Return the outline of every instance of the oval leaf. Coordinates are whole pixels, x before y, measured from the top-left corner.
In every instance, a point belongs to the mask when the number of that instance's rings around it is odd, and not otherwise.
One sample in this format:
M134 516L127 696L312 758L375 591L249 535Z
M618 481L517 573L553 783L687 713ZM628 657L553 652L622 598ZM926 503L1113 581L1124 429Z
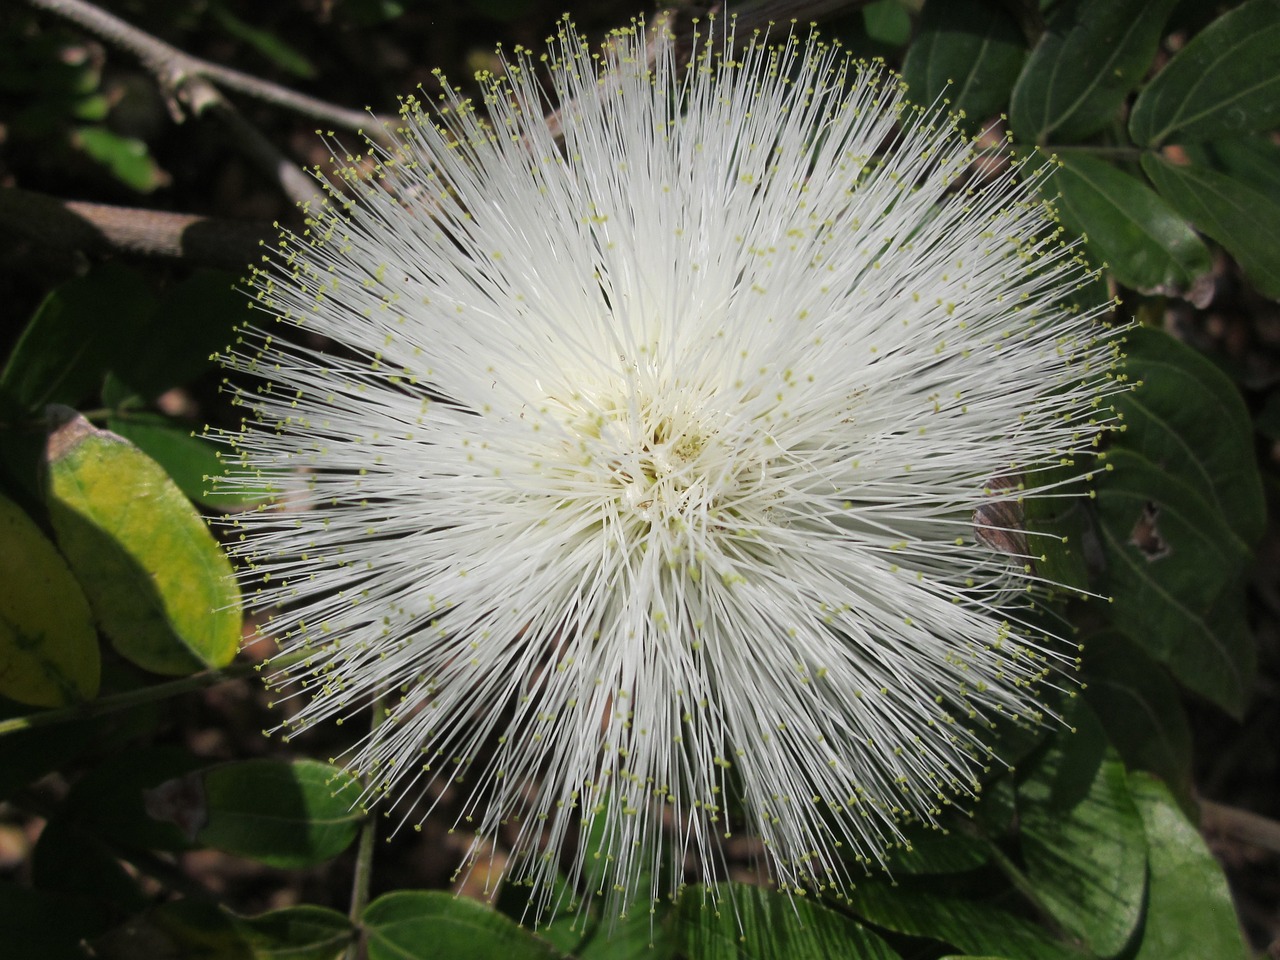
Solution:
M1146 774L1135 774L1130 777L1130 790L1143 819L1149 850L1148 903L1143 935L1132 960L1244 960L1252 955L1243 940L1225 877L1194 826L1188 822L1165 786Z
M1114 444L1139 454L1192 486L1218 513L1242 544L1254 545L1262 535L1266 521L1266 508L1260 472L1256 465L1250 417L1240 393L1224 373L1200 353L1161 331L1140 328L1127 333L1123 369L1130 382L1142 382L1142 388L1120 395L1112 402L1125 423L1125 430L1115 437Z
M1111 451L1107 462L1114 468L1097 475L1097 496L1101 537L1107 568L1103 590L1114 599L1105 610L1112 623L1155 659L1167 665L1181 682L1239 717L1252 685L1256 654L1250 636L1242 630L1243 604L1223 605L1248 558L1248 551L1196 489L1162 466L1125 449Z
M107 421L109 429L135 445L162 466L183 494L194 502L203 506L228 510L264 498L239 490L220 489L218 493L212 492L216 481L224 472L217 448L208 440L192 433L190 428L158 414L132 413L126 418L112 418Z
M1182 796L1190 796L1192 743L1188 720L1177 688L1164 670L1124 636L1112 629L1088 637L1084 642L1084 696L1105 727L1108 737L1130 768L1148 770L1160 776Z
M134 344L155 306L154 297L136 272L108 263L61 285L49 293L23 331L0 376L0 391L21 409L35 411L51 403L76 404L96 394L115 356L124 351L123 344Z
M1095 954L1106 957L1119 953L1138 925L1143 906L1147 850L1141 818L1128 792L1124 766L1111 756L1098 763L1093 778L1082 780L1088 794L1068 806L1056 801L1051 784L1042 778L1049 768L1066 766L1079 738L1063 734L1020 791L1023 802L1019 842L1026 867L1026 876L1040 903L1068 931L1078 937Z
M1098 265L1106 265L1120 282L1144 292L1175 292L1189 288L1212 268L1211 254L1182 217L1145 184L1108 163L1091 157L1076 154L1062 157L1045 183L1045 193L1054 202L1063 224L1085 237L1090 258Z
M290 762L251 760L217 765L159 785L147 793L147 807L153 816L176 823L197 843L280 868L299 868L326 861L346 849L354 840L367 815L358 802L361 791L358 781L338 768L310 760Z
M743 958L785 957L789 960L899 960L899 955L884 940L850 917L798 897L743 884L720 885L711 896L706 888L690 887L681 895L678 914L683 955L690 960L739 960Z
M950 944L973 955L1015 957L1019 960L1090 960L1089 955L1053 940L1040 926L984 902L949 897L868 881L851 890L849 901L852 910L878 926L910 936L923 937Z
M1163 197L1197 229L1219 242L1236 260L1260 292L1274 299L1280 299L1280 204L1264 193L1234 177L1193 165L1175 165L1155 156L1147 155L1142 158L1143 169Z
M1280 45L1280 0L1252 0L1218 18L1186 44L1141 93L1134 105L1128 126L1135 143L1153 147L1169 141L1205 141L1271 129L1280 123Z
M457 960L489 960L498 956L505 960L561 960L564 955L508 918L478 903L438 891L402 891L382 895L367 906L362 918L366 932L369 960L434 960L443 956Z
M34 706L55 707L90 699L97 693L100 676L100 653L88 601L57 549L18 505L0 494L0 626L0 694L17 702Z
M225 665L234 657L242 634L239 595L228 559L190 503L158 464L119 436L95 428L69 410L59 414L64 421L50 436L46 451L48 507L58 543L79 579L102 629L125 659L156 673L179 674Z
M1012 93L1010 125L1019 141L1045 145L1052 137L1061 143L1088 136L1110 123L1130 90L1135 87L1152 63L1165 22L1176 0L1069 0L1057 6L1045 32L1034 49Z
M927 106L944 97L964 128L975 133L986 119L1005 110L1027 52L1021 29L1007 11L998 5L980 0L949 0L945 3L928 3L924 8L915 40L908 50L903 67L903 76L908 85L911 99Z

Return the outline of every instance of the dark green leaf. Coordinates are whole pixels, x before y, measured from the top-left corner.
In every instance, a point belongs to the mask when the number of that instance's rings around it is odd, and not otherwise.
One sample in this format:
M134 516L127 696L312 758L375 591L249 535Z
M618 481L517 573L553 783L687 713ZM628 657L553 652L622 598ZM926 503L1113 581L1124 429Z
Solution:
M713 889L692 886L683 893L678 904L678 925L683 955L690 960L772 960L777 957L789 960L899 960L899 955L879 937L852 918L800 897L742 884L725 884Z
M1280 0L1252 0L1218 18L1188 42L1143 91L1135 103L1128 127L1135 142L1150 147L1172 140L1178 142L1206 141L1270 129L1280 123L1280 45Z
M886 852L889 867L893 874L941 874L962 872L986 865L990 858L990 849L986 840L957 828L946 831L917 828L906 831L910 847L898 845Z
M0 632L0 694L25 705L55 707L83 701L97 694L100 677L100 654L89 603L62 556L47 537L17 504L0 494Z
M971 954L1015 957L1019 960L1090 960L1086 954L1054 940L1040 927L989 904L958 898L944 897L876 882L863 882L851 892L850 905L854 911L876 925L907 935L927 938L949 944Z
M353 842L367 814L359 805L360 783L340 769L311 760L294 761L248 760L217 765L160 785L148 793L148 806L154 815L183 827L193 839L201 844L284 869L307 867L338 855Z
M899 48L905 45L911 36L911 20L906 8L899 0L873 0L862 7L862 14L867 34L873 41L891 48Z
M285 908L253 917L240 917L213 903L193 900L178 900L159 905L94 941L94 956L104 960L193 960L335 960L354 935L353 927L344 915L329 909L307 905Z
M1116 445L1137 453L1189 485L1214 508L1242 544L1254 545L1264 532L1266 512L1261 480L1253 449L1252 429L1247 409L1236 387L1212 362L1178 340L1159 331L1139 328L1126 334L1124 370L1130 381L1142 386L1112 401L1125 422L1124 432L1113 438Z
M0 375L0 391L21 409L34 412L53 402L74 406L97 394L106 373L125 344L135 343L155 307L155 298L135 272L109 263L58 287L47 296L23 332Z
M1162 776L1181 796L1188 796L1191 785L1191 735L1187 718L1177 688L1162 667L1147 657L1138 647L1113 629L1089 636L1084 642L1084 696L1101 720L1111 741L1129 767L1148 770Z
M147 907L147 899L132 876L128 873L112 851L94 831L65 817L54 816L45 826L36 845L32 859L32 878L35 885L42 889L81 896L94 903L106 914L122 918Z
M1138 924L1142 912L1147 851L1141 819L1128 792L1124 767L1117 758L1104 758L1091 778L1067 773L1068 782L1085 785L1088 793L1073 804L1060 803L1055 786L1044 774L1061 776L1079 742L1069 733L1060 735L1051 751L1022 786L1020 841L1027 879L1040 904L1067 930L1099 956L1113 956L1123 948Z
M1210 252L1182 218L1144 183L1102 160L1074 152L1060 159L1045 183L1044 192L1049 199L1054 200L1062 222L1075 233L1085 236L1090 259L1098 266L1106 265L1120 282L1144 292L1176 292L1188 289L1212 268Z
M182 776L204 763L189 752L175 748L135 748L128 752L110 757L77 781L65 802L62 813L70 820L90 825L96 834L121 850L154 849L172 851L187 849L190 845L189 837L171 823L161 822L151 815L146 795L149 790L173 778Z
M142 668L159 673L184 673L228 664L238 650L241 634L240 596L227 558L201 518L159 465L131 444L113 434L93 428L85 419L64 408L58 415L67 419L50 435L47 451L47 503L57 541L88 597L99 624L119 653Z
M84 960L86 955L79 941L96 935L108 921L99 907L84 898L23 887L9 881L0 881L0 929L3 933L4 960Z
M1142 158L1143 169L1164 198L1199 230L1216 240L1232 254L1259 291L1274 299L1280 298L1280 205L1267 194L1225 174L1192 165L1176 165L1148 154Z
M1252 955L1244 943L1224 875L1193 824L1188 822L1166 787L1152 777L1141 773L1130 776L1130 790L1143 819L1149 850L1148 902L1142 938L1132 960L1245 960Z
M22 787L64 764L85 749L92 740L100 725L96 720L81 720L15 731L0 736L0 800L6 800ZM0 719L7 720L16 715L5 709L0 709Z
M1235 582L1249 553L1216 511L1193 486L1165 468L1123 448L1110 452L1107 463L1114 468L1099 475L1097 486L1101 538L1107 565L1107 579L1102 589L1114 599L1105 611L1113 623L1150 655L1167 666L1182 683L1239 716L1252 686L1256 655L1250 638L1234 624L1244 613L1218 607L1218 599Z
M1004 7L986 0L948 0L925 4L915 40L907 51L903 72L912 100L926 107L945 95L951 111L961 116L961 126L974 133L986 119L1005 110L1027 52L1022 32Z
M172 387L186 384L202 373L215 367L210 355L226 346L234 337L234 327L243 320L248 299L234 288L234 278L226 272L208 270L200 272L164 291L149 322L133 343L114 360L112 370L144 399L151 399Z
M399 890L379 897L366 908L362 918L367 934L369 960L435 960L446 957L456 960L562 960L564 955L505 916L478 903L443 892Z
M333 910L311 905L300 905L272 911L252 917L231 916L233 924L252 951L255 960L331 960L350 943L355 933L351 923L346 916Z
M1012 93L1010 124L1016 139L1026 143L1068 142L1091 135L1111 123L1126 96L1144 76L1154 58L1165 21L1176 0L1066 0L1055 7L1044 34L1033 50Z
M1193 164L1218 171L1264 194L1273 203L1280 207L1280 147L1266 137L1246 137L1242 138L1221 138L1208 143L1186 144L1181 148Z

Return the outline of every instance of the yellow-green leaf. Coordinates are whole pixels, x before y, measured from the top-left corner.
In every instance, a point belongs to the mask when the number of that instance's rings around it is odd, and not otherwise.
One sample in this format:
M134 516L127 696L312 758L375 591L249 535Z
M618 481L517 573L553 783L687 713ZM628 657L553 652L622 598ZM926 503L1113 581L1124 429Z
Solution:
M122 656L145 669L164 674L180 674L228 664L238 648L241 630L240 599L229 561L199 515L161 467L139 449L113 433L94 428L85 419L64 408L52 408L61 424L50 435L46 452L48 507L57 540L83 587L100 626Z
M56 707L94 697L99 685L100 657L89 603L60 553L18 505L0 495L0 694L20 703L44 707Z

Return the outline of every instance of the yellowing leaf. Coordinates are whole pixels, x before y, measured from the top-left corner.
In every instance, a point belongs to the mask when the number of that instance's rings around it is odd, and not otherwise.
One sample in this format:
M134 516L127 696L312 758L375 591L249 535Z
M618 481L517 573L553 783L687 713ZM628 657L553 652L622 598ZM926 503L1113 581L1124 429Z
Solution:
M191 504L158 464L123 438L91 426L85 419L64 408L53 408L63 423L51 433L47 447L47 499L56 537L85 591L101 627L119 653L142 668L163 674L180 674L224 665L232 659L240 641L241 617L239 595L229 561Z
M18 505L0 495L0 694L20 703L43 707L57 707L93 697L99 686L100 656L89 604L62 556Z

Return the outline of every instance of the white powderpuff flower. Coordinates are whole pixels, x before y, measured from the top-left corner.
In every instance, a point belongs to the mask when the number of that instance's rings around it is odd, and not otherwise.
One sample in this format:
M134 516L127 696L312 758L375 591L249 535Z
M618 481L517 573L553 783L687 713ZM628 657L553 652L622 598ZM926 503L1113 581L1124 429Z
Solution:
M286 662L274 677L305 702L290 726L301 728L383 703L388 716L344 758L378 792L429 810L447 796L480 847L496 837L510 849L509 874L532 883L541 910L559 869L580 880L582 864L566 855L584 824L600 831L611 908L674 892L686 871L718 868L721 837L738 828L758 838L780 884L840 891L914 821L933 822L953 797L972 797L991 758L983 737L995 717L1040 718L1037 683L1075 662L1075 648L1034 626L1028 599L1044 586L1020 505L1063 493L1061 468L1108 429L1114 346L1071 300L1090 279L1027 180L1008 167L984 182L972 176L975 148L936 112L908 107L897 79L810 36L740 41L713 23L683 56L669 34L639 22L593 49L565 21L542 58L520 49L482 82L483 108L449 87L433 107L408 99L392 146L338 163L347 191L312 212L307 232L286 235L252 283L271 323L255 319L227 358L248 423L231 440L229 487L289 475L289 505L240 515L238 551Z

